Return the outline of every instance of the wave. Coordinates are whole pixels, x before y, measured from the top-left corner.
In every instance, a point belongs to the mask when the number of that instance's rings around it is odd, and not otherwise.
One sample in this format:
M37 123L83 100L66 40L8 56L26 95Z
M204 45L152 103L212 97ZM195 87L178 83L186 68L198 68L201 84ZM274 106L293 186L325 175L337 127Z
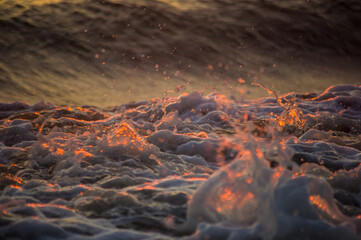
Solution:
M85 99L78 99L83 95L104 96L113 91L110 97L125 103L118 96L136 88L140 81L135 84L133 79L148 79L147 82L158 82L164 85L157 93L157 98L166 90L174 89L178 85L187 85L196 81L194 89L199 85L205 85L203 78L210 82L210 89L216 88L221 89L224 84L238 86L237 78L247 82L258 81L281 92L298 90L303 91L319 91L328 86L337 83L357 83L358 75L361 38L358 24L360 20L359 12L361 7L358 1L290 1L286 3L282 1L199 1L195 2L165 1L97 1L93 0L79 1L38 1L30 2L18 1L2 1L0 13L0 48L2 53L0 59L1 67L5 73L1 75L4 101L24 99L32 101L47 100L70 104L88 104ZM321 85L310 86L306 79L311 79ZM105 101L100 98L92 104L102 105ZM92 92L90 85L95 85L100 92ZM133 93L146 99L151 96L140 93ZM129 96L128 101L140 99L135 96ZM288 79L292 79L293 84L288 84ZM57 94L52 91L56 87ZM88 90L81 93L81 89Z

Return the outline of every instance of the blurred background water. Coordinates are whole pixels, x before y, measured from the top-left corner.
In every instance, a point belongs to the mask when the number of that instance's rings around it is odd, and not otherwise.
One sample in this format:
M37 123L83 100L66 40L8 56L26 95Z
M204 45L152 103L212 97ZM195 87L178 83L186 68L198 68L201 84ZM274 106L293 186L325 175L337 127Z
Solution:
M320 91L332 85L342 83L361 83L361 2L357 0L217 0L79 0L0 0L0 102L22 101L33 103L40 101L50 101L58 104L111 106L168 95L178 95L183 91L199 90L207 93L215 90L236 98L243 96L250 98L266 96L265 91L250 84L258 82L280 93L291 92L311 92Z

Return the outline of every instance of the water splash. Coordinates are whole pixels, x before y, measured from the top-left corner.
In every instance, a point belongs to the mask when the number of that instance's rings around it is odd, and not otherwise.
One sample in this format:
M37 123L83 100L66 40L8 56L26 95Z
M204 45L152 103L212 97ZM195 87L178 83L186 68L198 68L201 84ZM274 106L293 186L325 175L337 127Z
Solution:
M345 236L349 239L359 239L356 235L360 233L361 221L357 218L350 218L341 213L334 202L333 191L329 184L323 180L310 176L303 176L295 162L291 161L294 151L280 141L276 131L273 135L273 139L269 141L252 136L249 129L246 140L242 140L242 150L238 155L235 160L218 171L207 181L202 184L192 197L187 210L187 222L178 229L181 233L192 232L197 229L194 239L205 237L212 231L218 232L218 236L211 239L235 239L230 236L245 236L241 239L290 239L297 235L299 239L309 238L328 239L337 239ZM272 161L278 162L272 168Z

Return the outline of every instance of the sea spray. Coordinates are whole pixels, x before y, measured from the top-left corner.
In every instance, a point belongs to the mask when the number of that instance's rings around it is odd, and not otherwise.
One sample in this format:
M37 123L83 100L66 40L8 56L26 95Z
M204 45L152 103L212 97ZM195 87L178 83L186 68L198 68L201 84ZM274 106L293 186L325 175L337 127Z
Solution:
M208 180L201 185L191 198L187 212L187 222L178 229L182 232L192 232L197 228L194 239L202 238L219 239L338 239L346 237L346 239L358 239L359 230L361 225L359 220L350 218L342 214L335 204L331 187L323 180L313 177L300 176L298 166L291 161L294 150L281 143L276 131L272 140L268 141L255 137L248 133L246 141L242 141L243 151L239 153L235 160L218 171ZM277 165L272 169L271 161L276 161Z
M279 167L275 169L269 168L270 162L264 158L264 154L260 148L260 144L249 132L246 140L242 141L242 148L235 160L220 170L199 188L192 198L190 202L187 214L187 223L181 227L189 230L195 228L198 222L202 221L212 223L236 224L238 226L249 228L257 223L259 228L263 229L262 232L263 239L271 239L274 234L276 229L273 210L274 203L273 196L274 189L280 177L286 178L290 178L290 172L281 170L287 165L293 165L289 160L290 156L283 159L282 156L289 152L289 149L279 149L279 145L273 145L272 152L272 158L277 156L280 163Z

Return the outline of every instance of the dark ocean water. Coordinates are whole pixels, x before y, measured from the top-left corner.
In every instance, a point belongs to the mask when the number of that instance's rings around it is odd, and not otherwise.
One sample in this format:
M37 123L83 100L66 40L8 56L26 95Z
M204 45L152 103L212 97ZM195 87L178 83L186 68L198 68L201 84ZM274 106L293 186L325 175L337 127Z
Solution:
M188 92L194 89L207 92L215 90L237 97L243 92L250 92L249 97L265 96L264 90L251 87L250 83L255 81L282 93L291 91L302 92L320 91L331 85L339 83L360 83L361 51L361 2L356 0L295 0L291 1L269 0L232 1L228 0L186 1L174 0L141 0L137 1L123 0L104 1L86 0L82 1L48 0L23 1L19 0L1 0L0 8L0 102L9 102L17 100L33 103L43 100L62 104L79 105L90 104L106 106L164 96L164 92L183 90Z

